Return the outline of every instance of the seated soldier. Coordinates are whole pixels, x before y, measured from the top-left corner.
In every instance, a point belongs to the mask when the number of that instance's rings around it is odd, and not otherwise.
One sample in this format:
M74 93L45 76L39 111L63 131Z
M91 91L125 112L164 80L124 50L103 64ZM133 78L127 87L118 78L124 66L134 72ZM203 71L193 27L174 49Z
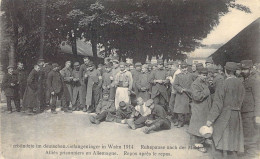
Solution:
M95 116L91 115L89 119L92 124L100 124L100 122L105 121L106 118L108 113L114 114L116 110L115 108L114 101L109 100L109 93L108 91L104 91L103 93L103 97L100 101L96 109L97 116Z
M134 107L132 105L128 104L127 105L124 101L120 101L122 102L119 102L119 107L116 111L116 115L114 115L110 113L109 112L106 118L106 121L111 122L113 121L119 123L126 124L126 120L134 117L134 112L135 114Z
M166 111L165 111L163 107L159 105L155 105L152 99L150 99L146 102L146 106L151 109L151 113L148 117L148 118L145 123L148 127L144 129L143 133L144 132L146 134L150 133L153 130L157 131L160 130L167 130L171 128L171 123L167 117Z
M134 118L130 119L127 120L127 123L129 127L130 128L134 130L137 128L141 128L141 127L145 126L145 123L147 119L147 116L151 114L151 112L150 108L147 107L145 102L144 101L141 97L138 97L137 100L137 104L139 104L135 106L135 111Z

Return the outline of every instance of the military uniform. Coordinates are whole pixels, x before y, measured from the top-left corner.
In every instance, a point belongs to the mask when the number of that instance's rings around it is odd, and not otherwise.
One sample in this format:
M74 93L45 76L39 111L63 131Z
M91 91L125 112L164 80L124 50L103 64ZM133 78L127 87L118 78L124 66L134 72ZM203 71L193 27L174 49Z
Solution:
M80 67L79 73L81 86L81 96L80 101L81 107L85 107L86 103L86 99L87 87L85 81L85 77L84 77L87 71L88 66L87 65L89 64L82 64Z
M7 102L7 110L11 112L12 112L11 100L13 100L15 104L16 110L17 111L19 112L20 110L20 106L19 89L18 78L16 74L11 74L7 73L3 78L2 85L2 89L5 93L6 98ZM10 85L13 84L15 85Z
M60 71L61 76L62 74L63 80L65 85L63 86L67 87L66 89L68 90L70 97L69 95L69 99L66 100L69 100L71 103L73 95L72 84L72 68L70 67L68 68L64 68L61 70Z
M80 104L78 103L80 103L81 95L82 92L81 91L80 74L79 70L74 69L72 72L72 78L73 76L72 85L73 90L72 95L72 105L74 110L77 110L75 109L79 110L80 108L79 109Z
M106 120L107 121L111 122L112 121L119 123L123 122L122 121L122 120L129 119L134 117L135 110L133 106L129 104L127 104L124 102L120 102L120 106L119 104L120 107L116 110L116 114L114 115L110 113L107 115ZM121 103L125 103L123 104L121 106Z
M15 75L16 74L18 78L19 88L19 95L20 99L23 99L23 96L26 88L27 82L28 73L23 69L19 69L19 68L15 71Z
M113 93L114 93L111 85L112 83L112 71L108 72L104 72L102 78L102 85L103 91L109 91L109 97L113 97L114 96ZM109 99L114 101L114 99L111 98Z
M136 87L138 91L138 93L137 97L141 97L144 101L148 101L146 100L150 99L150 78L151 78L149 73L141 73L138 78L136 82Z

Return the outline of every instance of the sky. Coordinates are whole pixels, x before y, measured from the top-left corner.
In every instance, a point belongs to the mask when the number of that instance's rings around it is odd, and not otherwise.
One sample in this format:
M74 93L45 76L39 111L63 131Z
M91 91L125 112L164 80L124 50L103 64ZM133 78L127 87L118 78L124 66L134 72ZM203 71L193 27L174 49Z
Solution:
M219 25L214 28L206 38L202 40L202 44L208 45L217 44L218 44L218 47L212 48L199 48L190 54L191 57L206 57L210 55L216 51L216 50L227 42L247 26L257 19L260 15L260 0L237 0L236 2L240 4L242 4L250 8L252 13L246 13L232 8L229 13L220 18L220 22Z

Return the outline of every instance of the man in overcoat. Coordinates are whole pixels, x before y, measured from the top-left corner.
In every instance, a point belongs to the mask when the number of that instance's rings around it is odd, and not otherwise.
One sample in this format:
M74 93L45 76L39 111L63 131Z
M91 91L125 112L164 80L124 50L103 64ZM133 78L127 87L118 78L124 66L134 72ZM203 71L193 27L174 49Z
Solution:
M208 116L206 125L209 126L213 125L213 146L214 146L213 150L215 150L213 154L214 158L237 158L237 152L244 152L244 139L241 112L242 103L244 99L245 93L245 89L242 82L235 76L235 72L238 65L234 62L227 62L225 66L225 71L227 78L223 82L216 90L212 107Z
M72 108L73 106L72 110L74 111L76 110L78 111L80 110L80 106L81 92L80 74L79 69L80 69L80 65L79 62L75 62L74 65L74 67L72 73L72 78L73 76L72 83L73 92L72 95Z
M137 81L134 83L136 83L136 87L138 91L138 93L137 97L141 97L145 102L149 99L150 99L150 81L151 77L149 73L148 72L148 67L145 63L142 67L142 71L138 78L137 77Z
M14 67L10 65L10 66L7 67L8 71L6 75L3 78L2 85L2 89L4 92L6 97L7 103L7 110L8 114L12 113L11 99L12 100L13 100L15 104L16 110L18 112L20 112L21 108L20 107L19 88L19 83L18 78L16 74L14 74Z

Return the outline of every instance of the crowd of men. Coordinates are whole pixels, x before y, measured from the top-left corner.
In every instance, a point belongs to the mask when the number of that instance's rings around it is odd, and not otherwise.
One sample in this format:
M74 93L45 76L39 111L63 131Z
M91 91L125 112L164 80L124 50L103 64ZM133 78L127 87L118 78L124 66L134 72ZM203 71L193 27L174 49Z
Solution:
M257 149L259 137L257 123L259 124L260 108L260 102L259 83L260 79L259 68L253 64L252 60L244 60L239 63L231 62L227 62L224 68L213 64L212 58L206 61L205 66L201 63L194 64L191 66L184 62L171 62L165 63L159 59L155 65L148 62L144 64L139 63L131 64L123 62L119 62L117 58L105 58L104 64L99 64L97 68L93 62L87 57L84 57L84 63L75 62L67 61L62 69L57 63L49 64L40 59L28 76L21 62L19 62L16 69L12 66L8 66L8 71L1 84L7 98L7 105L8 113L12 113L11 100L15 103L16 111L21 112L25 112L29 115L43 112L48 109L51 109L51 113L57 114L56 110L57 100L61 100L62 111L69 113L73 111L81 111L91 113L96 113L96 115L90 115L90 121L94 124L98 124L103 121L127 124L129 128L134 130L141 127L148 126L143 130L145 134L154 131L171 129L171 122L178 128L182 127L186 124L189 125L188 131L190 135L191 144L201 152L207 152L207 146L211 144L215 148L214 155L220 158L226 157L229 158L236 156L238 152L245 152L254 155L259 151ZM213 126L213 130L212 140L205 138L198 130L205 125L209 127ZM19 105L22 100L22 106Z

